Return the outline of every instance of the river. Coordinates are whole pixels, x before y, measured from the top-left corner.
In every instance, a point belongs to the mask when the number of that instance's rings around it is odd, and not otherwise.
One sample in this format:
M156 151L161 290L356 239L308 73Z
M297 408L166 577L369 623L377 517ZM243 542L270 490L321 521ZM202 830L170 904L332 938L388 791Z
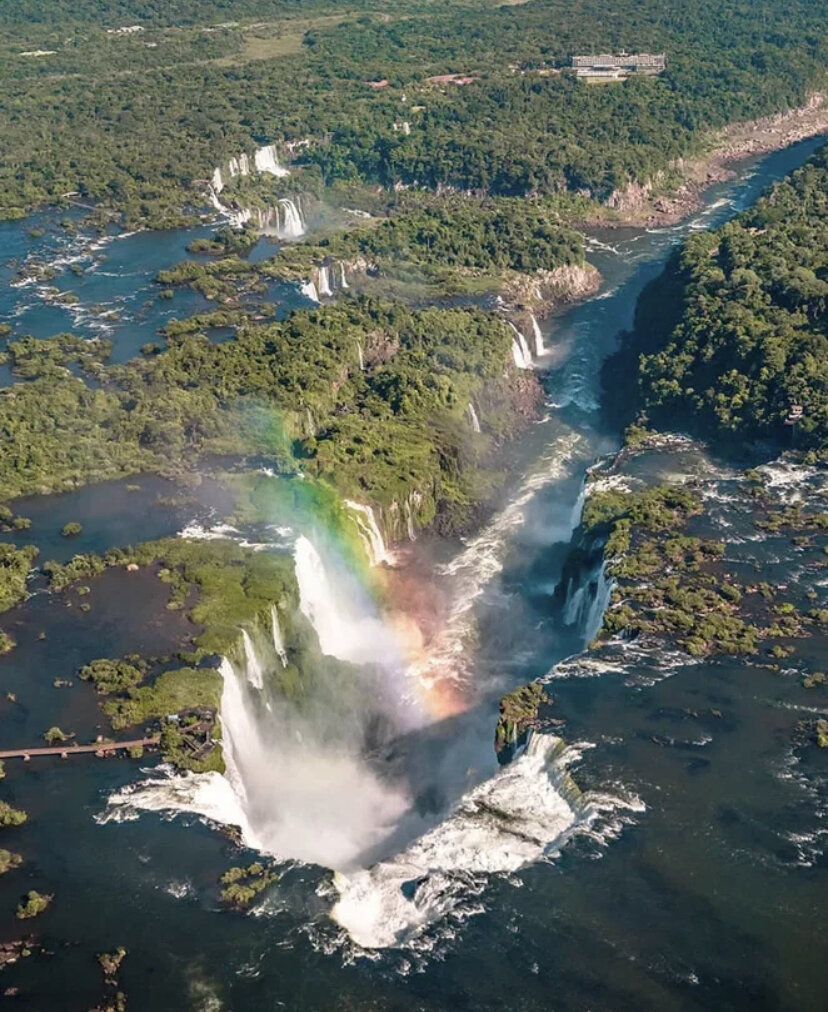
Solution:
M545 322L547 414L515 447L517 480L484 530L462 547L419 543L419 560L440 556L437 580L452 606L446 650L463 644L458 679L474 686L474 707L410 735L396 753L417 794L432 793L424 848L408 824L381 850L372 876L335 886L328 871L293 861L253 916L220 912L215 899L216 877L237 858L228 840L194 814L101 822L109 797L141 776L132 762L44 760L10 769L4 796L30 812L13 845L27 857L26 870L0 878L0 909L11 911L24 888L45 888L57 896L43 927L53 954L24 960L0 981L22 987L32 1010L88 1009L100 998L99 970L89 953L127 948L121 981L133 1012L168 1010L493 1010L750 1009L815 1010L823 1006L825 974L813 944L825 898L824 803L787 743L792 716L808 704L797 680L737 662L679 664L671 657L633 659L593 678L576 663L558 669L551 684L570 744L566 752L525 757L498 775L491 746L499 693L545 674L584 647L584 627L566 621L553 597L574 525L585 468L617 445L617 435L599 430L597 374L620 329L630 325L638 293L659 272L671 247L690 231L719 225L805 159L819 142L809 141L740 166L735 180L711 187L698 214L678 227L590 232L587 252L605 280L598 296ZM0 315L18 335L44 336L64 330L112 339L116 361L130 359L170 316L185 317L205 305L189 291L162 300L151 281L157 271L179 260L194 233L139 234L93 242L64 234L46 218L0 226L0 243L12 263L0 269ZM88 615L40 593L11 615L17 649L0 661L0 687L17 698L0 702L3 742L34 742L54 723L91 733L99 715L88 687L52 688L93 657L164 653L181 634L182 618L161 608L162 592L149 577L126 582L113 572L94 585ZM209 527L226 509L221 490L208 483L194 492L142 477L28 501L19 508L33 528L8 538L41 546L45 558L70 552L57 532L68 519L83 519L87 528L72 552L176 533L193 520ZM394 917L403 861L431 868L426 888L417 887L422 925L389 948L377 937ZM53 261L58 255L66 264L52 284L79 297L74 307L59 306L37 283L7 287L20 265ZM526 830L519 854L513 838L476 817L489 806L510 812ZM780 581L799 572L780 544L753 548L756 563L773 565ZM687 728L685 713L713 708L725 715ZM293 288L279 289L280 313L303 303ZM17 925L3 919L2 938L16 937ZM338 924L329 914L341 902Z

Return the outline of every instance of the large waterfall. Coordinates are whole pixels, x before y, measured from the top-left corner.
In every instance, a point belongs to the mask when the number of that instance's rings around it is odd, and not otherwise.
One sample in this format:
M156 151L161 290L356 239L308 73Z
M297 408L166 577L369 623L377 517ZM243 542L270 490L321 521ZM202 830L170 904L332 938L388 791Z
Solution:
M566 624L577 626L587 645L598 635L602 625L604 614L609 604L614 582L606 575L606 564L603 559L588 577L577 584L573 582L567 589L567 598L564 606L563 619Z
M340 286L342 290L347 290L349 287L346 277L346 272L344 262L340 262L339 266L340 268Z
M284 707L277 713L262 707L262 693L252 687L245 673L226 660L222 664L223 686L221 709L226 776L234 790L244 816L243 837L247 845L282 859L295 859L335 869L346 869L358 863L360 855L377 843L408 807L410 801L403 790L382 782L361 758L356 742L345 739L334 726L326 727L320 714L309 720L298 717Z
M555 736L534 734L523 755L462 797L452 813L395 857L367 869L335 876L339 899L331 914L362 948L409 947L437 919L464 920L481 909L476 900L487 875L511 873L558 852L569 838L579 832L595 833L593 826L603 813L643 807L637 799L628 800L597 793L582 794L568 772L568 767L580 754Z

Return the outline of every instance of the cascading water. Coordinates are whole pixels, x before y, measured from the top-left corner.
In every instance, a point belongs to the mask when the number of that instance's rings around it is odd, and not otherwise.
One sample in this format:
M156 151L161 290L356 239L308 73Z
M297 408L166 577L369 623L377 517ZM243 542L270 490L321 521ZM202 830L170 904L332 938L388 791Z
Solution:
M357 341L357 348L359 365L360 371L365 371L364 353L361 341Z
M597 635L603 623L604 614L609 604L614 583L606 575L606 563L603 563L599 571L594 594L585 618L583 630L585 641L588 645Z
M270 174L282 178L290 175L289 171L280 164L278 158L276 148L273 144L255 150L254 157L254 164L257 172Z
M288 660L280 625L277 610L275 604L271 608L271 630L274 649L283 667L287 666Z
M220 194L224 187L224 183L220 169L216 168L213 173L211 179L211 186L216 194Z
M488 875L511 873L557 852L575 832L587 830L603 811L621 808L640 808L640 802L593 794L582 794L568 772L568 767L579 754L555 736L533 734L524 754L464 796L451 815L396 856L367 870L334 877L339 898L331 914L361 948L412 947L431 923L449 916L460 920L481 910L476 900Z
M280 220L277 230L278 237L282 239L296 239L305 234L305 224L300 210L296 203L291 198L282 198L277 202L280 209Z
M347 290L349 287L349 285L346 278L346 274L344 262L340 262L339 266L340 268L340 286L343 290Z
M330 283L329 267L326 265L322 265L319 269L319 281L318 290L320 297L333 297L333 292Z
M473 403L470 401L467 407L467 413L472 429L476 433L480 433L481 431L480 423Z
M248 155L243 153L239 156L238 163L239 174L243 177L246 177L250 175L250 167Z
M511 321L506 321L514 333L512 351L514 364L520 369L531 369L533 365L532 357L528 345L524 336Z
M251 685L255 688L261 690L264 685L264 674L262 665L257 654L251 637L247 630L242 630L241 634L245 660L245 668L247 677Z
M394 565L396 560L393 554L386 547L372 508L346 499L343 504L352 511L360 535L372 566L382 563Z
M240 229L252 219L252 210L248 208L244 208L230 212L230 222L232 227Z
M310 300L316 303L319 303L320 299L315 283L311 280L309 280L301 284L300 288L301 294Z
M532 325L535 347L535 353L538 357L543 356L546 352L543 336L538 322L534 314L530 314L530 317Z
M380 839L409 806L406 793L381 781L366 765L352 742L333 743L331 732L303 721L293 722L289 713L275 714L262 707L260 693L225 659L220 667L223 680L221 711L226 777L233 788L244 816L243 841L250 847L282 859L295 859L334 869L350 869L363 853Z
M567 597L562 617L566 625L578 627L587 645L597 636L603 623L603 618L611 597L613 584L606 574L606 564L603 559L584 582L571 583L567 589Z
M408 539L412 542L416 540L416 534L410 497L404 501L404 509L406 520L406 528Z
M239 161L235 157L231 157L228 164L228 168L232 179L240 175Z

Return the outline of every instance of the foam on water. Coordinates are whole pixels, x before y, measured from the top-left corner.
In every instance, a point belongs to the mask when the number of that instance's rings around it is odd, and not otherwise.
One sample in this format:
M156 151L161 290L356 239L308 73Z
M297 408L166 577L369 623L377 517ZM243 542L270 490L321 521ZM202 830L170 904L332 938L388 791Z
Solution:
M331 914L360 948L418 947L431 924L455 916L463 916L483 909L478 905L468 907L468 898L479 896L488 875L513 873L533 863L555 856L573 834L596 819L602 810L631 804L620 799L583 795L569 776L568 766L581 755L577 748L568 747L557 736L534 734L524 754L463 797L450 816L426 833L397 856L370 869L334 878L339 897Z
M569 464L582 440L578 433L570 432L558 438L519 487L516 495L451 562L437 568L438 573L451 578L451 604L445 625L423 660L413 666L412 673L425 685L431 684L436 678L446 677L459 682L468 681L470 656L466 648L468 638L473 628L473 609L476 602L498 574L502 571L511 536L523 523L528 505L543 488L566 475Z

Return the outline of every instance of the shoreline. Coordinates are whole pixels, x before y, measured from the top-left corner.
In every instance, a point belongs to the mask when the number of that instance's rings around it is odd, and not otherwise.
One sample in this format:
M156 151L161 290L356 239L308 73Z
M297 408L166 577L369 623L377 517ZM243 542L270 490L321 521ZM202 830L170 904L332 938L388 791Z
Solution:
M733 123L708 136L709 149L706 154L676 160L672 167L683 174L684 182L676 189L666 192L658 192L659 178L642 183L633 182L612 195L606 205L606 213L601 212L581 223L587 227L621 228L626 227L650 228L676 225L700 209L703 203L703 194L710 186L733 179L737 174L736 165L751 157L769 154L808 139L828 134L828 102L822 92L814 92L805 105L774 116Z

